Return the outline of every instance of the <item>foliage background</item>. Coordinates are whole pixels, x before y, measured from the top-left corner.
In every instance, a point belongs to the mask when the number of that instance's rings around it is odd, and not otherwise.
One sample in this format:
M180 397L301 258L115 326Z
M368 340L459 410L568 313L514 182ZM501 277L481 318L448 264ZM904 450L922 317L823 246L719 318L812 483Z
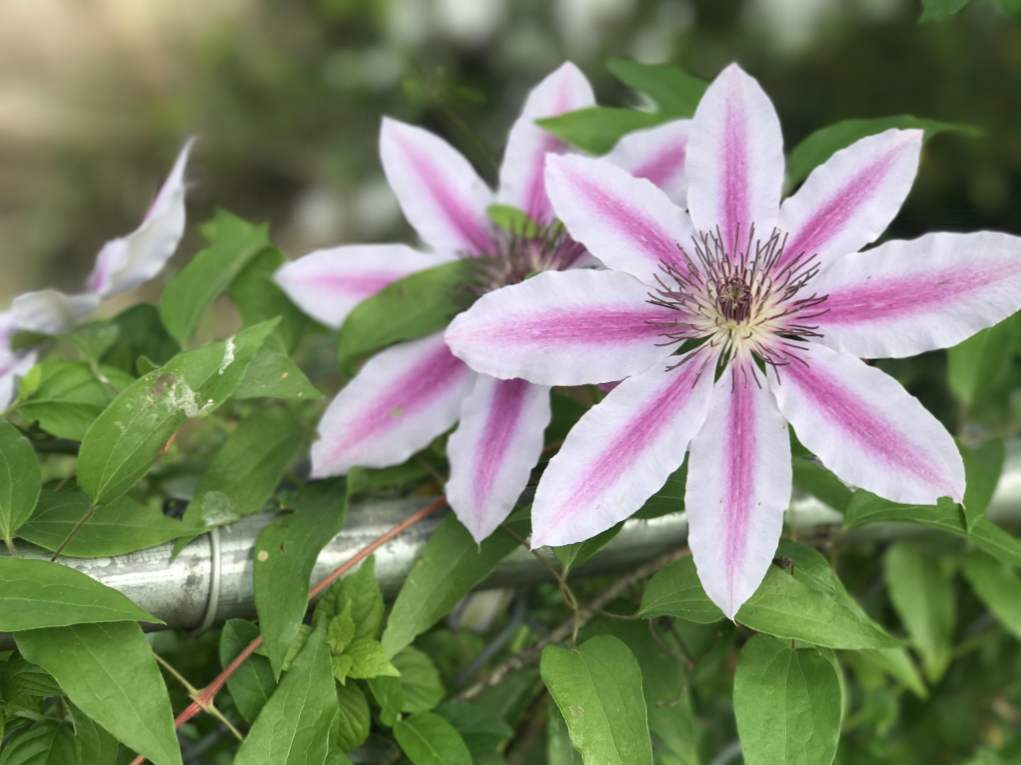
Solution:
M939 139L929 146L921 175L891 235L908 235L935 228L1016 230L1021 206L1021 25L1009 22L990 0L977 0L952 20L919 25L917 0L546 0L228 0L199 4L159 0L96 0L85 5L59 0L8 0L0 6L0 252L4 269L0 300L41 285L76 287L102 241L133 226L185 134L200 134L189 206L192 220L206 219L218 203L249 219L267 219L284 252L293 258L315 247L347 241L386 241L405 233L379 167L375 141L381 112L426 125L449 137L492 179L507 130L529 86L567 57L592 77L600 102L618 104L629 97L602 64L612 56L676 63L706 79L735 59L760 79L782 115L788 147L819 127L847 118L907 113L980 125L988 131L986 140ZM181 248L181 261L194 251L194 240Z

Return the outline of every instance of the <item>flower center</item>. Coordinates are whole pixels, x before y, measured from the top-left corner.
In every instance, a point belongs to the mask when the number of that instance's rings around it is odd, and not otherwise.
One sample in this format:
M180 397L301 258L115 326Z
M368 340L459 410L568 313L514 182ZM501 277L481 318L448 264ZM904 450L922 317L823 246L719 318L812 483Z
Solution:
M735 357L752 358L775 367L788 363L810 338L820 336L814 320L825 312L825 298L806 289L818 270L816 255L801 253L789 255L785 252L786 236L775 228L767 238L757 240L754 230L750 231L745 248L727 247L719 232L700 232L694 236L690 247L679 244L680 257L676 263L662 264L657 280L658 287L649 297L650 303L675 311L676 319L662 323L665 343L704 342L718 349L723 365Z
M526 230L514 233L502 231L497 236L498 246L495 254L478 255L468 254L462 256L478 262L478 274L472 289L479 295L507 286L519 283L538 273L553 270L564 270L574 265L584 253L584 248L569 237L561 224L554 223L544 227L531 226Z

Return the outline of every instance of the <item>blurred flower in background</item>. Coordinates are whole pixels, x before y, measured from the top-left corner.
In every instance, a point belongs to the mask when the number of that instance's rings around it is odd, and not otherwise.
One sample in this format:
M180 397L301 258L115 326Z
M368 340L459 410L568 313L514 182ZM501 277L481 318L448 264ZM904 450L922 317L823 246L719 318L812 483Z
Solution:
M575 61L593 81L600 103L615 103L627 97L603 65L613 55L676 63L707 79L732 59L753 70L776 99L790 147L813 127L852 117L910 113L979 125L987 132L983 139L942 138L931 143L915 195L889 233L905 237L930 228L1017 230L1021 215L1021 139L1016 126L1021 109L1021 83L1004 82L1004 73L1021 72L1021 25L1007 23L991 4L976 3L950 22L917 25L919 8L915 0L747 0L730 3L695 0L318 0L290 4L266 0L224 0L209 4L182 4L164 0L96 0L86 6L59 0L6 0L0 7L0 237L5 275L2 300L38 287L72 288L79 284L109 232L132 228L140 201L152 199L165 162L188 134L201 135L190 175L192 220L203 220L219 204L249 218L270 220L275 239L291 257L337 241L384 241L407 235L376 162L376 138L382 113L424 125L457 143L491 182L510 119L530 84L565 58ZM196 233L191 230L179 257L194 253Z

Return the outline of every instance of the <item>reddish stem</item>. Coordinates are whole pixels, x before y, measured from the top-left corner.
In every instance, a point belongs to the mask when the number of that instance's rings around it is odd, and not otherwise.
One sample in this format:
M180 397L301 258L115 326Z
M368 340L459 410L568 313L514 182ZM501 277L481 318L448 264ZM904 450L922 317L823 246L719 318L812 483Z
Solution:
M409 528L430 516L446 505L446 497L440 497L428 505L389 529L355 554L312 587L309 593L309 601L314 600L336 581L382 546L401 534ZM193 700L174 720L175 729L179 729L187 722L211 706L216 696L228 680L259 647L263 642L261 634L250 642L213 681L195 695ZM145 762L145 757L139 754L130 765L140 765Z

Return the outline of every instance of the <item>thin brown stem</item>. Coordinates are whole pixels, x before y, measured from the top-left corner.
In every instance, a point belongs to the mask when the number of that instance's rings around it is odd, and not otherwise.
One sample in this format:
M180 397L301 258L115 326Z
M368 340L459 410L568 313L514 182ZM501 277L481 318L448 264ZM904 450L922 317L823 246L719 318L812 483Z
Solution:
M95 514L98 508L95 504L90 504L85 514L77 522L57 548L53 553L50 559L51 562L55 562L69 543L75 538L82 528Z

